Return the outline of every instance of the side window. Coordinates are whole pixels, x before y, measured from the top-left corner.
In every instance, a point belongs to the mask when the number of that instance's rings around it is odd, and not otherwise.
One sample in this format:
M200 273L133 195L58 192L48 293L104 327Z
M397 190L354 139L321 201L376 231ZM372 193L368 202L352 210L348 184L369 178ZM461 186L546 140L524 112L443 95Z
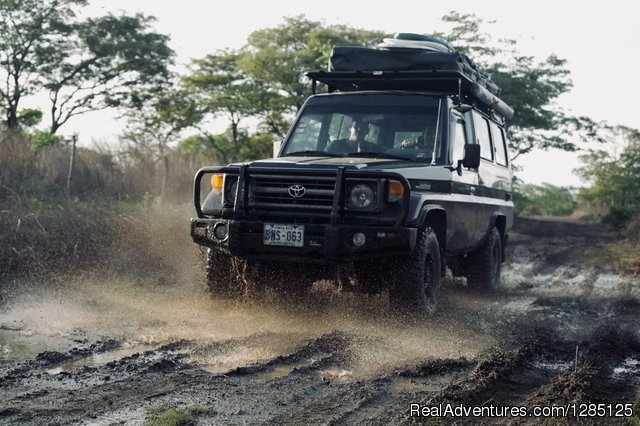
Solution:
M452 144L453 148L452 153L452 163L454 166L457 164L458 160L462 160L464 156L464 147L467 142L465 128L463 120L456 120L456 122L453 133L453 137Z
M489 130L489 124L487 120L475 111L473 112L476 134L477 138L481 148L481 158L491 161L493 161L493 150Z
M495 123L491 122L491 128L492 138L494 142L495 148L496 162L500 165L507 166L508 162L504 134L504 130L499 127Z

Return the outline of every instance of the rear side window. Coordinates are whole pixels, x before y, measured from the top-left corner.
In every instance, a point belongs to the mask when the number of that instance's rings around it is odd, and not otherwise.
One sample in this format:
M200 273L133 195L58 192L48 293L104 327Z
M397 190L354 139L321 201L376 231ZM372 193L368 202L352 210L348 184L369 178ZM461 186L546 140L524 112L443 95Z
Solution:
M488 121L478 113L474 111L473 115L474 119L476 134L477 139L481 149L480 153L482 158L493 162L493 150L491 142L489 127Z
M499 127L495 123L491 122L491 131L495 149L496 163L500 165L507 166L508 162L504 133L504 130Z

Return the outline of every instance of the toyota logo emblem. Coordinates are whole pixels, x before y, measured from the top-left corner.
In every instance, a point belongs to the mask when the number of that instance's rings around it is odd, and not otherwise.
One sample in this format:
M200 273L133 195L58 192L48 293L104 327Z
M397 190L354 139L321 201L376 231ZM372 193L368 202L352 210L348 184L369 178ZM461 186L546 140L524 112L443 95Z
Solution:
M289 195L294 198L299 198L303 196L304 196L306 190L304 186L300 185L291 185L288 190Z

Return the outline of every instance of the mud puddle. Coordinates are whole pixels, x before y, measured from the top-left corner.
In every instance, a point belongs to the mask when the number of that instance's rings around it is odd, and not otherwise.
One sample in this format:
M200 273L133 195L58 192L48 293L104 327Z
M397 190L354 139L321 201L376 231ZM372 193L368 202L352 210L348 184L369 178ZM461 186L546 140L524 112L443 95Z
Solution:
M153 351L154 347L150 345L143 345L139 346L131 346L117 349L107 352L98 353L94 352L91 353L86 357L63 363L53 368L45 369L45 372L53 375L63 373L68 373L81 368L96 368L115 361L138 354Z
M12 326L0 326L0 371L3 369L27 360L35 358L38 354L48 350L61 351L66 351L71 343L67 337L63 336L44 336L32 330L25 330Z

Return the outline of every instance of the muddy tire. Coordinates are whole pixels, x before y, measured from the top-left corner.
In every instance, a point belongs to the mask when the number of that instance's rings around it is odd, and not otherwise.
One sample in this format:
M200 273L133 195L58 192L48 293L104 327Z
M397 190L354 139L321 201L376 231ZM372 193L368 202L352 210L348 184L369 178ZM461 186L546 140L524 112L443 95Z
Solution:
M441 267L439 245L435 234L431 228L419 231L417 242L408 264L390 288L390 304L397 310L419 314L431 315L435 313L439 296L440 286Z
M241 298L244 292L242 283L240 279L239 270L241 267L241 260L237 258L210 248L207 253L206 276L206 280L209 291L214 297L232 300L237 300Z
M499 231L494 227L487 237L482 248L471 255L468 260L468 265L466 273L468 287L474 290L483 291L491 291L497 289L500 283L501 268L502 260L502 240Z

